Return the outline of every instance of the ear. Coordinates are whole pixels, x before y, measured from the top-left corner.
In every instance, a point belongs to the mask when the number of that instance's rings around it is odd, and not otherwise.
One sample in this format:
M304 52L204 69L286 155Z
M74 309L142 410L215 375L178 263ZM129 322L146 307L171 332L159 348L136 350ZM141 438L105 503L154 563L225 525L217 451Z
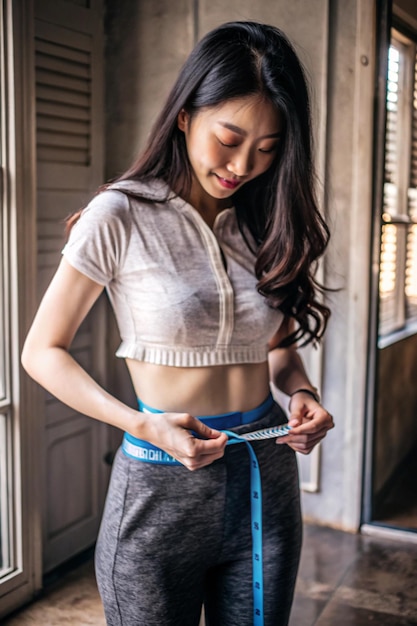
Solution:
M177 123L179 129L184 132L188 129L189 118L189 114L185 109L181 109L180 113L178 114Z

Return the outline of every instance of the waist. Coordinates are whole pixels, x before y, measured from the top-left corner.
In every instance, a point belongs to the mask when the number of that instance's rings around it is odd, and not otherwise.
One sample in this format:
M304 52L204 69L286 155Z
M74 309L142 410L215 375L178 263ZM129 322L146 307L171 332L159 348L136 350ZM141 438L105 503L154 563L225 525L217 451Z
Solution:
M194 416L217 415L235 411L246 411L261 404L270 392L268 362L241 365L208 367L200 368L188 368L161 366L130 359L125 359L137 397L149 406L161 409L167 412L187 412Z
M213 428L220 430L221 429L227 429L242 425L248 424L261 418L268 413L274 403L274 401L271 392L262 403L253 409L248 411L235 411L213 415L205 416L196 415L199 420ZM147 413L162 413L165 411L151 407L138 399L138 406L140 411Z
M214 415L206 416L195 416L200 420L207 425L217 430L229 430L242 425L246 425L261 419L268 414L274 404L273 394L269 394L263 402L252 410L242 412L237 411ZM163 463L177 463L163 451L150 443L134 437L126 432L124 434L122 448L125 454L132 457L150 462ZM139 410L148 413L160 414L165 411L147 405L138 399Z

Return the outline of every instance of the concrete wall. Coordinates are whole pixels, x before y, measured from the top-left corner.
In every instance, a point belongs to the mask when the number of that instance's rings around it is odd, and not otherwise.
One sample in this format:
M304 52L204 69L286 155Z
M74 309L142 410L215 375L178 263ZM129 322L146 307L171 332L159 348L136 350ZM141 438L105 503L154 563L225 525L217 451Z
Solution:
M311 76L313 89L318 172L322 183L320 198L333 232L332 243L322 267L326 283L342 290L328 297L333 314L323 347L319 352L307 354L312 380L322 388L324 403L334 415L337 426L321 446L321 459L314 458L320 468L318 492L302 495L305 518L354 531L359 525L361 492L367 347L368 289L371 212L371 186L374 49L374 0L351 0L345 3L326 0L261 0L230 0L226 3L215 0L183 0L176 2L148 0L107 0L107 176L111 177L126 168L146 137L148 129L195 38L220 23L235 19L254 19L274 24L283 29L292 39ZM310 457L302 460L302 466L309 471Z
M341 290L327 297L333 313L325 340L323 355L323 382L322 387L324 403L335 418L336 428L324 441L321 468L321 493L304 495L304 517L354 531L360 522L362 467L364 439L367 354L367 327L369 312L368 294L370 246L372 173L372 136L375 33L374 2L352 2L330 2L327 93L328 109L326 132L326 169L324 181L326 193L326 211L332 232L331 244L325 260L326 284Z
M107 125L107 177L113 177L127 169L143 143L164 99L167 94L180 67L188 55L194 43L195 33L193 6L194 0L107 0L105 24L107 36L106 56L107 76L106 101Z

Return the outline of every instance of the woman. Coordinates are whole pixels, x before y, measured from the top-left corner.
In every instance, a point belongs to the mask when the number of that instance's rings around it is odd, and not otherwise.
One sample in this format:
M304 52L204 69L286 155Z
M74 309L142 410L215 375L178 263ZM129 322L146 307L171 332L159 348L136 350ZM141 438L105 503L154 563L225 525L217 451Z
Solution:
M24 367L40 384L74 409L125 431L123 443L116 456L96 552L97 579L109 625L197 626L203 601L207 626L283 625L288 623L300 551L301 531L297 469L294 451L309 453L333 425L305 371L294 344L320 340L330 311L318 299L313 267L327 245L328 233L314 199L308 90L302 68L287 38L275 27L249 22L224 24L204 37L186 62L151 133L147 148L128 172L99 192L86 209L69 219L70 234L60 266L45 295L28 336L22 358ZM107 289L123 340L116 355L125 358L139 402L138 412L107 393L73 360L68 351L75 333L103 289ZM291 413L287 435L248 443L242 435L287 423L286 415L269 394L271 383L290 396Z

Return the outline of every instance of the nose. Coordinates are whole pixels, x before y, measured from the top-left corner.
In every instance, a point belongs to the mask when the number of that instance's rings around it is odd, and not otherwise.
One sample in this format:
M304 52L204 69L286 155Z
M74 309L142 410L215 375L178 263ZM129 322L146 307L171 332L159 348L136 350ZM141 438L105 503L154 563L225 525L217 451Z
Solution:
M251 171L253 167L251 152L247 150L240 150L235 152L229 163L227 167L228 171L238 177L244 177L248 175Z

